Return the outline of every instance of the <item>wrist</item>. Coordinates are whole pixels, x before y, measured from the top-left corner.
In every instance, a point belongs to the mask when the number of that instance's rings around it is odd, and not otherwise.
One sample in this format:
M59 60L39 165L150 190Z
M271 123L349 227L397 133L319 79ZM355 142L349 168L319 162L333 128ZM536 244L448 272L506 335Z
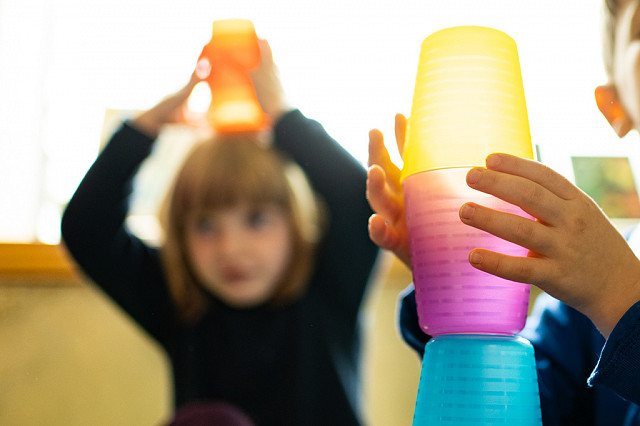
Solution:
M130 126L134 127L135 129L144 134L150 138L155 139L157 138L162 128L162 124L152 119L151 119L145 112L129 121Z
M637 267L631 269L625 275L626 279L622 279L610 286L603 288L601 299L596 302L593 314L589 316L603 336L607 338L620 320L630 308L640 300L640 264L636 261Z
M290 107L289 105L284 105L284 104L272 109L268 112L264 111L267 113L271 120L274 125L280 121L286 114L294 110L295 108Z

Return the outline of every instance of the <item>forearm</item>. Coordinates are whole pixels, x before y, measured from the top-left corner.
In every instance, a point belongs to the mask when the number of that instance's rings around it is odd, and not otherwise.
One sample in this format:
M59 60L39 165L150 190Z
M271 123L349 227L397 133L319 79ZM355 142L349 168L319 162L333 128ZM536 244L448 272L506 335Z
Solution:
M274 128L274 139L275 147L288 155L303 168L315 189L325 197L340 196L345 198L357 195L364 200L365 193L366 171L363 166L326 132L322 125L316 121L306 118L299 110L292 110L283 115Z
M63 240L74 257L82 267L91 268L97 258L110 250L117 233L121 231L128 211L131 183L140 163L149 154L153 141L128 125L124 125L112 138L88 171L65 209L61 224Z
M72 255L83 271L137 322L162 343L166 340L167 322L172 308L156 250L146 245L139 239L127 231L124 223L128 212L131 182L140 164L148 154L154 141L128 125L124 125L112 138L89 170L66 208L62 222L62 236Z
M367 230L367 221L372 212L366 200L366 172L363 166L359 163L330 136L318 122L306 118L298 110L286 113L274 128L275 148L285 153L303 169L313 188L320 196L328 210L328 223L318 256L317 270L322 271L322 292L344 308L344 312L355 313L359 307L377 255L378 249L369 238Z

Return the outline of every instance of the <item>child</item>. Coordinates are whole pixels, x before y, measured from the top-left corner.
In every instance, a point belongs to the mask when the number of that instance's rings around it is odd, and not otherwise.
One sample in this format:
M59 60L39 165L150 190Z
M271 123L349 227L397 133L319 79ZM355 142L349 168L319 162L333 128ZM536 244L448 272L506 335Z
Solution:
M362 166L326 134L322 127L296 110L287 110L269 46L261 41L262 64L252 77L261 105L273 122L273 146L265 148L256 135L218 137L198 144L180 169L165 205L165 239L159 249L147 245L124 228L132 179L151 149L163 125L173 120L200 79L195 74L184 88L118 129L90 169L65 210L61 233L68 248L85 273L165 348L171 362L177 407L212 401L237 407L259 425L360 425L358 398L360 340L358 314L379 249L369 240L365 222L371 211L364 196L366 173ZM327 211L317 208L297 165L302 168ZM319 217L324 212L325 226Z
M639 407L635 404L640 402L640 263L626 242L592 200L563 177L541 164L503 154L493 154L486 159L486 168L474 168L467 176L467 182L472 188L495 195L521 207L537 219L533 221L505 214L471 203L461 206L460 217L463 222L530 249L528 257L511 257L476 248L469 255L469 262L478 269L512 280L534 284L563 303L548 296L541 296L522 335L533 342L536 354L544 425L593 424L599 425L640 424ZM598 106L620 136L640 125L640 55L634 35L640 33L640 2L633 0L606 1L611 33L604 49L610 53L610 84L596 89ZM389 160L380 132L370 132L370 168L368 176L368 198L376 214L370 220L370 236L380 247L392 250L410 267L409 254L398 171ZM413 291L410 287L401 299L400 324L403 338L421 354L429 338L419 328ZM404 137L404 118L399 115L396 119L396 134L400 151Z

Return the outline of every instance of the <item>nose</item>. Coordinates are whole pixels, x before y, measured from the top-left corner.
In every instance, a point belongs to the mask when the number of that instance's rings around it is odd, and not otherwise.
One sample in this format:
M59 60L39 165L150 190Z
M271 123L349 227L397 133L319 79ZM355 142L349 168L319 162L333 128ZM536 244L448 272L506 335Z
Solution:
M223 256L226 258L230 258L241 255L246 251L247 244L248 242L241 232L233 231L226 231L220 234L218 243L218 247L221 254Z

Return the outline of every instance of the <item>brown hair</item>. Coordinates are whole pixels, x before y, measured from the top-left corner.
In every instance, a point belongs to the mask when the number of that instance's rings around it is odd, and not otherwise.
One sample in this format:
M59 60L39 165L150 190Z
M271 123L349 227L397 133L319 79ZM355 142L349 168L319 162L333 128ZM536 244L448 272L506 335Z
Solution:
M271 300L272 304L285 304L296 298L304 289L312 269L315 250L321 234L321 216L318 201L301 169L278 154L273 149L262 146L251 136L236 136L210 140L197 144L187 156L178 173L164 203L161 219L164 232L164 242L161 253L171 295L177 307L179 317L186 322L196 321L207 309L207 292L198 282L186 250L186 220L195 213L227 207L232 207L244 201L253 204L274 203L283 209L288 216L293 232L293 256L276 293Z
M604 0L602 7L602 52L604 68L608 76L611 77L613 73L613 62L615 39L615 31L618 8L619 8L619 0Z

